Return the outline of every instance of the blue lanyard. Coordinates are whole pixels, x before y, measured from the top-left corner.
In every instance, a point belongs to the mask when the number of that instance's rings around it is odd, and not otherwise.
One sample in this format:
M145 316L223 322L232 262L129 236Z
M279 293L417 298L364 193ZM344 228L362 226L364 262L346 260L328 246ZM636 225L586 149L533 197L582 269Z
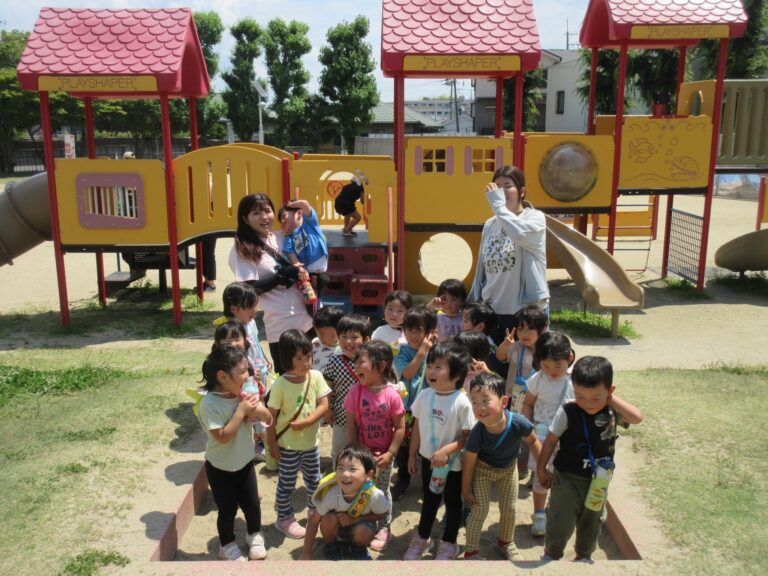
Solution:
M523 365L525 350L525 346L521 346L521 350L517 370L517 374L515 382L518 385L522 386L522 393L527 393L527 389L526 380L522 373L523 369Z
M589 433L586 418L584 413L582 410L581 415L584 436L586 441L585 443L584 443L587 449L590 466L593 477L597 474L597 470L598 460L596 460L592 451ZM611 457L604 457L599 460L601 462L612 462ZM610 466L603 466L604 468L608 468Z
M505 414L507 419L507 421L505 429L497 440L495 444L492 449L493 452L498 449L507 436L511 428L512 420L512 414L508 411L505 410Z
M429 416L430 432L430 442L432 453L436 452L440 448L438 439L436 433L434 421L434 411L435 399L437 395L436 391L433 390L430 398L430 412ZM449 458L447 466L451 466L454 458L456 454L452 454ZM459 391L454 391L449 397L459 393Z

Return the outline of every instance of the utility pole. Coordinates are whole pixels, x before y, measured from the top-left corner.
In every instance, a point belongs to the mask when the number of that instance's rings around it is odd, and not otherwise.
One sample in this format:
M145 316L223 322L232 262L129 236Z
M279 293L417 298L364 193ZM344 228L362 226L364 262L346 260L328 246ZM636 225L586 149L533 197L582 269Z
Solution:
M569 30L569 23L567 18L566 20L566 34L565 32L566 40L566 50L570 50L570 36L576 36L579 34L577 33L570 33Z
M458 96L458 92L456 83L456 79L453 79L454 106L456 118L456 131L458 136L460 130L459 115Z

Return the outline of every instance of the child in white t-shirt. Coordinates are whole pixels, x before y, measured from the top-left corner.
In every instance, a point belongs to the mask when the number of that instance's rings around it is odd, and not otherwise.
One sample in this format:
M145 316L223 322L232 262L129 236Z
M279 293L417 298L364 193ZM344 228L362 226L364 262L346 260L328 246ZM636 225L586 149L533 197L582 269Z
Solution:
M574 363L575 355L569 340L564 334L557 332L546 332L539 337L536 343L534 358L534 365L540 368L527 382L527 389L522 414L534 424L537 435L542 442L546 437L550 426L559 407L566 402L575 399L568 368ZM546 529L546 517L545 508L548 491L540 482L537 474L533 484L533 494L534 512L532 516L531 534L535 536L544 536ZM536 461L529 457L529 467L533 468L537 465ZM552 461L540 464L552 469Z
M371 337L372 340L381 340L391 345L403 340L403 323L407 312L413 305L413 300L411 294L404 290L396 290L386 295L384 303L384 316L385 324L375 329Z
M457 537L462 514L461 479L462 462L460 453L475 421L470 400L461 390L471 358L466 349L454 342L440 342L430 349L427 358L427 379L430 386L421 391L412 406L414 422L409 452L408 468L410 474L415 474L420 461L423 491L423 503L417 531L413 535L403 560L419 560L431 545L430 535L440 504L444 502L446 510L446 524L436 555L436 560L454 560L458 552ZM438 480L440 472L445 472L442 480Z

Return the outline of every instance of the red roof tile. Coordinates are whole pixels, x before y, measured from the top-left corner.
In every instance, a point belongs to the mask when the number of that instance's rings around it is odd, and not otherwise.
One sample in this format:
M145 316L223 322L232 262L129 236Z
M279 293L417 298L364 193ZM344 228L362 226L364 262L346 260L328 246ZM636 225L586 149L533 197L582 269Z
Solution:
M383 0L381 60L382 70L386 76L393 76L404 71L404 57L409 56L520 56L522 69L527 70L535 69L538 65L540 54L539 36L531 0ZM458 76L472 76L472 73L456 71L452 74L444 70L439 72L425 73L406 71L408 77L423 75ZM513 70L504 70L503 75L509 76ZM475 73L476 77L490 74Z
M17 70L22 89L37 90L39 76L152 76L156 79L158 91L177 96L203 96L209 93L209 80L191 10L186 8L150 9L107 9L101 10L57 8L42 8L34 29L30 35ZM131 93L93 93L96 97L115 96L130 96Z
M675 33L683 26L728 25L728 37L740 37L748 25L741 0L590 0L580 34L580 42L583 47L601 47L614 46L624 40L630 40L629 45L642 45L651 43L655 45L677 45L696 42L699 38L691 38L683 33ZM632 27L663 26L671 29L656 41L631 41ZM703 32L701 37L706 37Z

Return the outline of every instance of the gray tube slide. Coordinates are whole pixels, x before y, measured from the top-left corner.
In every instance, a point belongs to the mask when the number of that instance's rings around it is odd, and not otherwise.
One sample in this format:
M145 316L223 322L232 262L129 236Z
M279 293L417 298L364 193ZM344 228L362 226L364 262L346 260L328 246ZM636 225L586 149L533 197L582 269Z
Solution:
M19 256L44 241L52 239L47 180L47 176L44 171L21 181L7 183L4 190L0 194L0 266L13 263L13 258Z

